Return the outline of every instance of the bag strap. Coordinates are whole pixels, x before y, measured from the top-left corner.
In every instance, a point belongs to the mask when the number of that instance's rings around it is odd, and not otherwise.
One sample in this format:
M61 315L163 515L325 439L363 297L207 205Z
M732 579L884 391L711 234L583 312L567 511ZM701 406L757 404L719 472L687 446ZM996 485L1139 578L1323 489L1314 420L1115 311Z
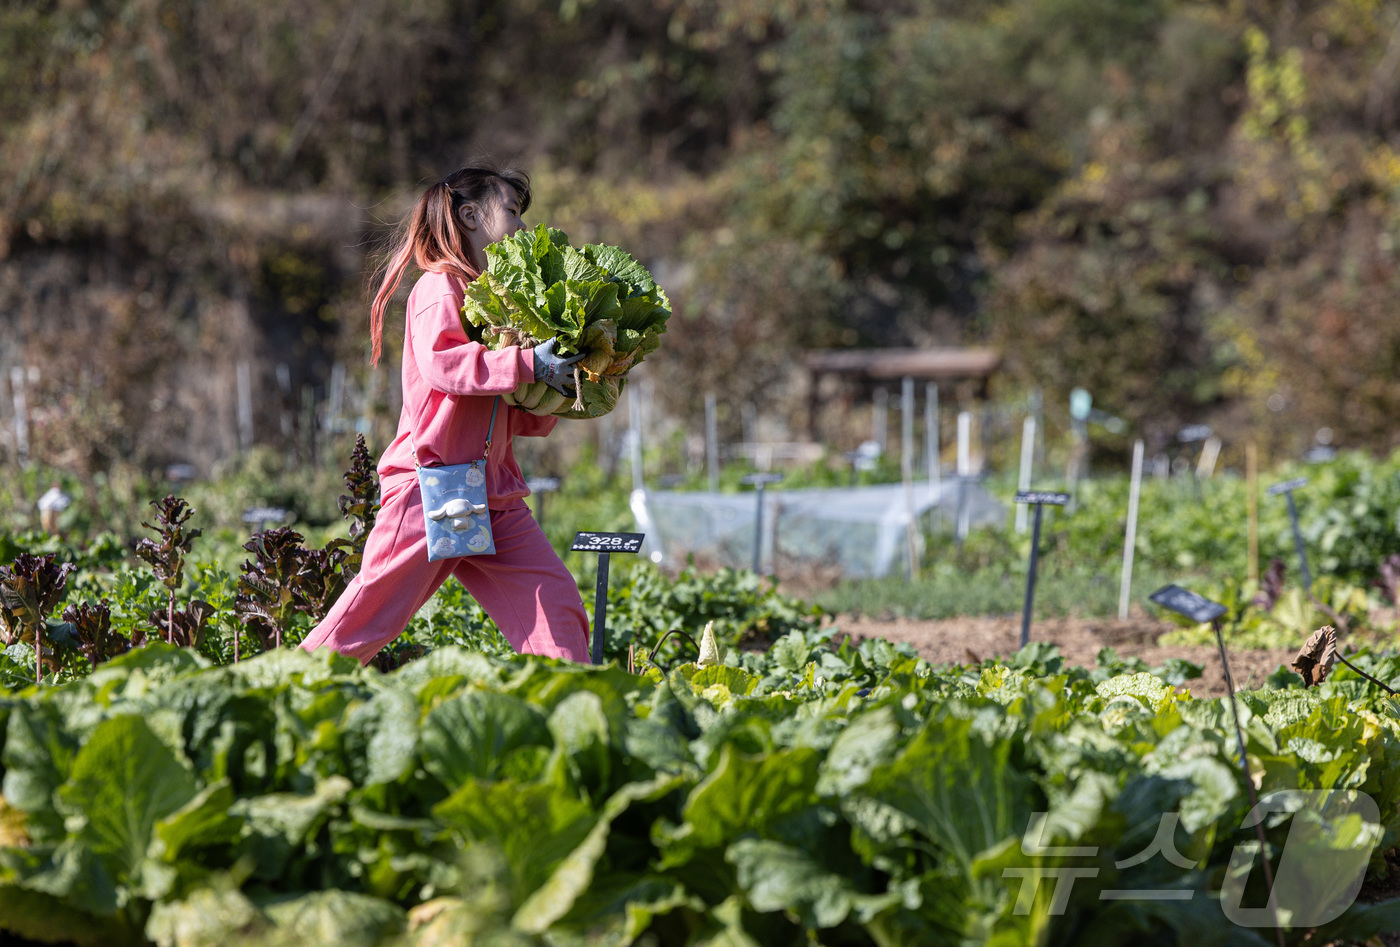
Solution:
M499 395L494 398L490 422L485 440L483 455L483 459L489 456L492 437L494 430L494 424L501 399ZM413 442L412 432L410 430L410 442L415 465L415 469L422 469L416 452L416 446Z

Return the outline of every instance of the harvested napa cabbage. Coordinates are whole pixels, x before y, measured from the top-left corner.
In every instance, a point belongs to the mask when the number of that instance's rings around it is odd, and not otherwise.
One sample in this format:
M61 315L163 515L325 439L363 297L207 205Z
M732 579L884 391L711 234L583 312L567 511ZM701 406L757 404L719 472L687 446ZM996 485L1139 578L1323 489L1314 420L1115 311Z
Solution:
M502 398L536 414L575 418L600 418L615 408L629 370L657 348L671 311L669 300L644 266L618 247L593 244L573 248L564 232L541 224L531 231L522 231L486 247L488 268L466 288L462 317L467 335L496 350L511 345L530 347L555 337L555 354L566 357L583 352L584 357L575 365L576 397L573 401L538 381Z

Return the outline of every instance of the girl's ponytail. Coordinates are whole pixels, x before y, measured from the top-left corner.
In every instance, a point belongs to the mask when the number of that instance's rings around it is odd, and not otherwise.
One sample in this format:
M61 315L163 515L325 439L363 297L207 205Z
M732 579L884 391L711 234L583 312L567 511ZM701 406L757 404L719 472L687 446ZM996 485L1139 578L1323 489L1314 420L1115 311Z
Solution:
M390 302L410 265L416 265L421 271L449 273L469 282L480 275L470 261L464 234L457 215L458 209L465 203L484 204L494 199L501 184L516 190L522 215L528 208L531 196L528 176L522 171L489 167L467 167L455 172L426 190L398 230L383 264L375 270L379 285L371 306L371 364L376 366L381 355L383 323Z
M384 264L377 268L376 273L379 277L379 287L371 306L370 330L372 346L371 365L376 367L381 355L381 344L384 316L389 304L414 256L411 237L411 226L400 226L401 236L394 241L395 248Z

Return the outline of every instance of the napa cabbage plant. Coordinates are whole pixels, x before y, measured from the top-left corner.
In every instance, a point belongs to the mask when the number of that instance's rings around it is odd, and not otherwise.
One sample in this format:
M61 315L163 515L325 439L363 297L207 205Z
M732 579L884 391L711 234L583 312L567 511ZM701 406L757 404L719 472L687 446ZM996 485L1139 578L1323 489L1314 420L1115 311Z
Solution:
M584 354L575 369L576 397L571 400L538 381L503 398L533 413L571 418L601 417L614 409L630 369L657 349L671 311L669 299L644 266L619 247L595 244L574 248L563 231L542 225L510 236L487 247L488 268L466 289L462 318L467 335L497 350L511 345L531 347L553 338L557 355Z

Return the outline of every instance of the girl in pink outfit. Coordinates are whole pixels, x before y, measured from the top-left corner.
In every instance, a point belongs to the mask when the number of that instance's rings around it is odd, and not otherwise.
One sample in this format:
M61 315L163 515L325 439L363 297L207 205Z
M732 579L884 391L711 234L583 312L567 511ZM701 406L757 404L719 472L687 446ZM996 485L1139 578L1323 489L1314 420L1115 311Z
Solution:
M502 403L497 410L485 472L495 554L429 561L414 457L424 466L462 464L481 457L497 396L539 379L572 396L570 363L554 355L552 340L528 350L513 346L494 352L466 336L460 316L465 286L486 268L485 246L524 228L521 217L531 203L528 176L518 171L465 167L430 187L414 207L382 278L370 312L374 363L379 362L384 312L411 263L423 272L408 298L402 368L403 407L397 433L378 464L382 506L366 542L362 567L323 621L314 628L300 646L309 651L326 646L366 662L403 631L409 620L450 575L462 583L519 652L588 662L588 623L576 582L555 553L523 500L528 492L512 451L513 436L546 436L558 418L537 416Z

